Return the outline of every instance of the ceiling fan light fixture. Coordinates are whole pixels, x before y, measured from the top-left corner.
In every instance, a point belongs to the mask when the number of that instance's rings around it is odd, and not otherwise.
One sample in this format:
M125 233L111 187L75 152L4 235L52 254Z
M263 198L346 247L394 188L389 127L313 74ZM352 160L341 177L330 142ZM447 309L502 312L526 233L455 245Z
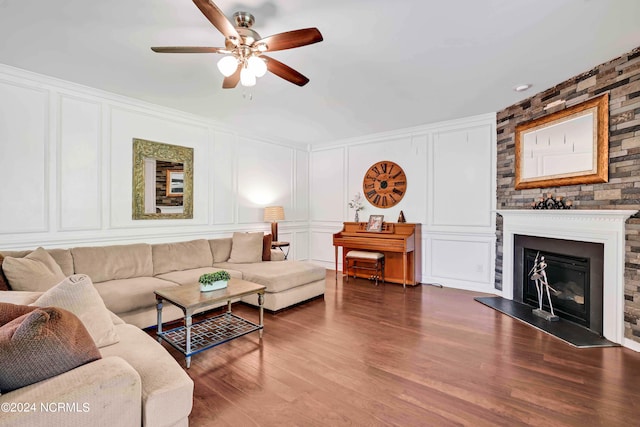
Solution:
M233 56L225 56L217 62L217 66L220 72L226 77L233 75L236 71L238 67L238 63L237 59Z
M249 87L255 86L256 82L256 77L250 69L245 66L241 68L240 77L240 82L242 86Z
M268 72L298 86L303 86L310 82L308 78L292 68L273 58L265 56L266 52L281 51L305 46L323 41L323 36L317 28L304 28L271 35L263 39L256 31L252 29L255 19L251 13L245 12L238 12L234 14L235 25L212 0L192 0L195 5L206 18L224 37L224 47L194 46L176 46L152 47L151 50L158 53L214 53L226 55L217 62L217 66L224 78L222 85L222 89L233 89L240 83L246 87L255 86L257 77L261 77Z
M250 71L257 77L261 77L265 75L267 71L267 66L264 60L256 56L251 56L247 61L247 66Z

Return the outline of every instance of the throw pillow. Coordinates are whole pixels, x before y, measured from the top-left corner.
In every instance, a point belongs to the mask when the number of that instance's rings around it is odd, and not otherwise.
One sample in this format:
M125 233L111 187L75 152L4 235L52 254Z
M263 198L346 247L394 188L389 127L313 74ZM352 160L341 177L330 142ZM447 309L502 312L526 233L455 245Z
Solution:
M228 263L254 263L262 261L262 257L263 239L264 233L258 232L249 233L235 232L232 237L232 243L231 254Z
M82 274L76 274L67 278L43 294L31 305L40 307L53 306L65 309L76 315L82 322L98 347L104 347L118 342L119 338L116 333L110 314L98 292L95 288L89 276Z
M24 291L37 291L42 292L47 290L65 278L65 276L60 267L49 253L41 247L40 247L22 258L16 258L8 256L3 259L3 270L13 290Z
M270 234L266 234L263 238L262 259L262 261L270 261L271 259L271 251L272 235Z
M0 252L0 291L6 291L11 290L11 288L5 275L2 266L4 258L4 257Z
M0 392L5 393L55 376L90 362L100 359L101 355L87 331L77 317L65 310L53 307L38 308L4 303L0 303L0 373Z

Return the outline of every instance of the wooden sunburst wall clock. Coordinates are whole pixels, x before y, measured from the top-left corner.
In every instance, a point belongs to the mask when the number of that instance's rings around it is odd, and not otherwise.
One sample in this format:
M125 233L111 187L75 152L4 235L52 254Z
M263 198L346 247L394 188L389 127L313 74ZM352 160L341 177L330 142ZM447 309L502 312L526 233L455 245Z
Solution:
M400 202L406 193L407 183L406 175L403 169L397 164L387 160L377 162L368 169L363 180L363 192L367 200L373 205L380 208L389 208L394 206Z

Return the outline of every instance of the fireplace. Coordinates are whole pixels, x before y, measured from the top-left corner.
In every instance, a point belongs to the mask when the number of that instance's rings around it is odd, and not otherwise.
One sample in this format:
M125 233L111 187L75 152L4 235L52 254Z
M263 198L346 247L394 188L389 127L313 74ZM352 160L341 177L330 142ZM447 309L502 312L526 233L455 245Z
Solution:
M501 294L503 298L512 300L516 299L516 289L517 279L514 275L515 236L520 235L572 241L597 243L603 245L602 302L602 335L612 342L632 347L634 343L624 337L624 279L625 257L625 221L638 211L626 210L588 210L584 209L568 210L547 210L520 209L516 210L500 210L496 212L503 217L503 226L502 235L503 247L501 281L502 285Z
M604 245L600 243L586 242L521 235L514 235L514 300L530 305L534 308L538 308L538 297L535 284L529 277L536 258L543 255L547 264L546 273L551 290L550 294L555 314L560 317L582 326L600 335L603 334L602 324L603 312L603 267ZM550 311L548 301L544 297L542 306L546 311Z

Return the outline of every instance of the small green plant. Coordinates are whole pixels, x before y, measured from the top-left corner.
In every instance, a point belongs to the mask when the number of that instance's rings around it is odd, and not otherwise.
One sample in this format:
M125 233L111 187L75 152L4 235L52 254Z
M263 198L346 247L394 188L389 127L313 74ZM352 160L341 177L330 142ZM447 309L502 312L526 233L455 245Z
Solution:
M226 281L230 280L231 276L228 272L224 270L220 270L212 273L208 273L201 275L199 279L199 283L206 284L212 283L218 281Z

